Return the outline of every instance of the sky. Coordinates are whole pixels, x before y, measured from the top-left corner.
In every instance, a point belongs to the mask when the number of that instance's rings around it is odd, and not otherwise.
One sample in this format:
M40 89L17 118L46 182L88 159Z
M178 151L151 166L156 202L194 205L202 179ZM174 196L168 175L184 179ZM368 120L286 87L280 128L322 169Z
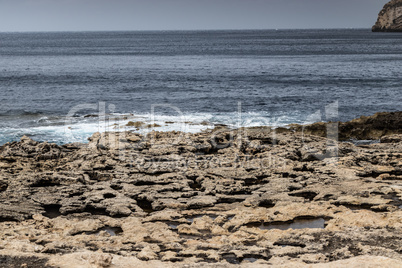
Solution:
M375 22L379 12L388 0L0 0L0 32L25 31L102 31L125 30L181 30L236 29L289 29L312 28L370 28Z

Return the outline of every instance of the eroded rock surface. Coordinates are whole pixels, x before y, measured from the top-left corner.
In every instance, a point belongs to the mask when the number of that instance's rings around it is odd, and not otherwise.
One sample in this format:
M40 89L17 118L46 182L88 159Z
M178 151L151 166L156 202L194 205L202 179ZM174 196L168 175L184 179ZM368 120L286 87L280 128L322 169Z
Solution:
M358 146L348 143L336 143L321 137L304 135L283 130L279 133L269 128L253 128L234 130L221 128L214 131L195 134L151 132L147 137L129 133L94 134L88 144L71 144L62 146L36 142L26 137L19 142L8 143L0 148L0 259L9 264L14 261L21 267L24 261L35 260L43 266L55 267L179 267L188 264L192 267L228 267L239 264L252 267L271 265L286 267L331 263L348 265L386 263L390 268L402 264L402 141L397 135L384 139L384 143Z
M378 140L384 137L388 138L392 135L402 135L402 112L380 112L382 113L377 113L372 116L365 116L346 122L333 122L329 124L324 122L320 122L308 125L291 125L290 128L297 132L302 132L306 134L324 137L331 137L333 132L335 132L338 139L342 141L353 140Z
M402 30L402 0L393 0L389 2L388 2L380 12L378 16L378 19L376 23L373 27L372 30L375 32L401 32Z

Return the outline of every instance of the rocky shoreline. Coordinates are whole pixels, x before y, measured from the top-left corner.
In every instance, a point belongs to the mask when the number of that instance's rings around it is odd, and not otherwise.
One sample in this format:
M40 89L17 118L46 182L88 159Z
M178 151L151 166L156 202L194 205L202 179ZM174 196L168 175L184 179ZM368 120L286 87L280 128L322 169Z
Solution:
M370 137L378 139L382 142L357 146L350 143L328 139L316 129L328 129L324 123L305 127L295 126L289 129L273 129L265 127L232 130L222 127L196 134L173 132L152 132L145 136L129 132L94 134L88 144L69 144L61 146L33 141L27 137L0 147L0 267L238 267L265 267L269 265L280 267L362 267L400 267L402 259L402 148L401 117L400 113L384 113L339 124L340 137L364 139Z
M330 122L328 123L320 122L308 125L291 125L290 129L296 132L323 137L331 137L331 132L335 132L334 138L341 141L366 140L378 140L382 139L384 143L390 136L395 135L402 134L402 112L381 112L375 114L372 116L363 116L347 122Z

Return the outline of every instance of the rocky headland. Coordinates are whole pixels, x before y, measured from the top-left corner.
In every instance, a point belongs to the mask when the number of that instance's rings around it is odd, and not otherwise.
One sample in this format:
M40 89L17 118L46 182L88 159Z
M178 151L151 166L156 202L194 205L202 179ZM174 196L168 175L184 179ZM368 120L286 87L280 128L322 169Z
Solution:
M382 113L345 123L339 123L340 135L362 139L379 139L376 143L360 145L328 139L310 126L310 132L300 131L301 126L288 129L272 129L268 127L248 128L232 130L222 127L196 134L188 134L177 132L152 132L145 136L129 132L119 133L95 133L88 144L69 144L61 146L36 142L25 136L18 142L6 143L0 150L0 267L239 267L340 267L402 267L402 156L401 113ZM329 129L322 122L321 130Z
M378 19L376 23L371 29L375 32L401 32L402 30L402 0L392 0L386 4L380 12L378 16Z

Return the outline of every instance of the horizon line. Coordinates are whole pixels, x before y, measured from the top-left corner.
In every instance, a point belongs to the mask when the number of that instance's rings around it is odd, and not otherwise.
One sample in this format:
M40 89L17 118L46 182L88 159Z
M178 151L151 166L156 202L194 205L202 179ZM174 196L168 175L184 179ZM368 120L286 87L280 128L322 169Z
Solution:
M371 27L367 28L363 27L328 27L324 28L255 28L233 29L228 29L230 28L224 29L163 29L131 30L37 30L15 31L0 31L0 33L69 33L73 32L77 33L82 32L82 33L89 32L185 32L198 31L202 32L209 31L279 31L302 30L371 30Z

